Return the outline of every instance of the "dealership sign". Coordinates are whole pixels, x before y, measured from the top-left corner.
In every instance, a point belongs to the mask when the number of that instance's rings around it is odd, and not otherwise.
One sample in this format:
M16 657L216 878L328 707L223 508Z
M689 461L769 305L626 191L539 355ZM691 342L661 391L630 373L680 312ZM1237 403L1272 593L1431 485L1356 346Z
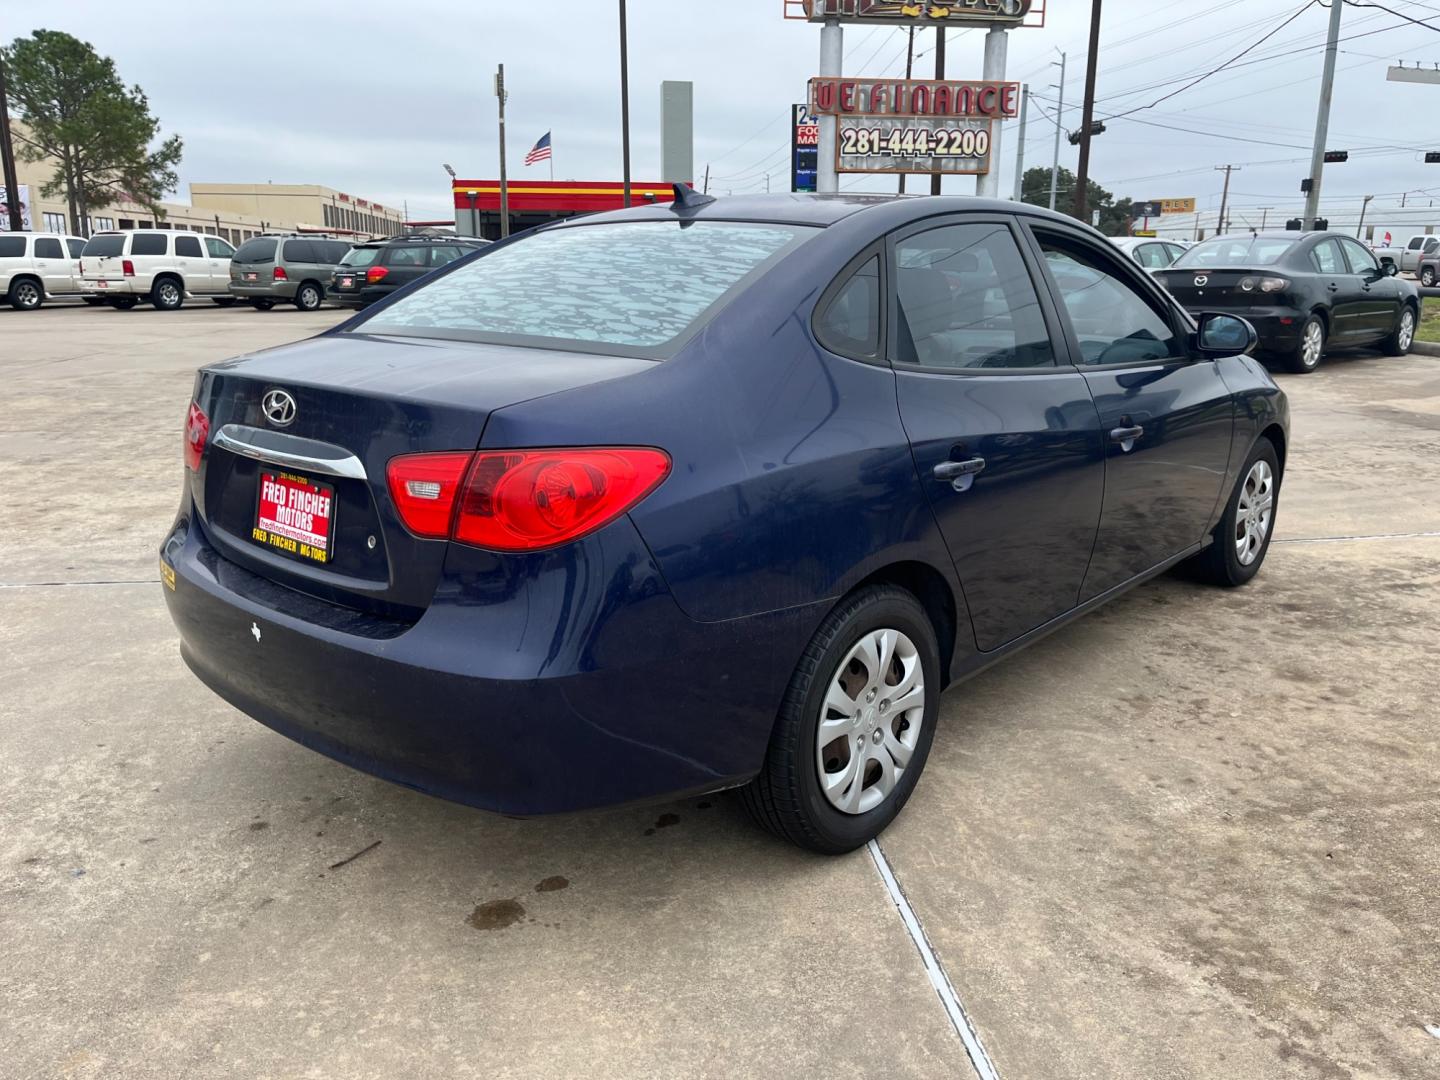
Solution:
M798 104L792 106L791 190L795 192L815 192L817 188L819 131L819 124L806 105Z
M994 122L1019 115L1020 85L1012 82L853 79L820 77L810 80L810 106L812 114L837 116L836 164L839 172L983 174L990 172Z
M969 26L1018 26L1024 21L1034 5L1033 0L950 0L946 2L910 3L899 0L804 0L804 12L810 21L823 21L829 19L869 24Z
M1169 214L1192 214L1196 212L1196 198L1183 198L1181 199L1167 199L1144 201L1135 203L1133 207L1134 216L1142 218L1157 217Z

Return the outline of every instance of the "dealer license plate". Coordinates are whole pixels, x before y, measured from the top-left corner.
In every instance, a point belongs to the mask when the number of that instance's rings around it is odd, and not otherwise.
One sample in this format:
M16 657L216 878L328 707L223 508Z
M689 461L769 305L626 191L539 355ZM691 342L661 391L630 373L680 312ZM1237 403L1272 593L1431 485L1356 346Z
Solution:
M246 281L258 281L258 272L245 272L242 278Z
M334 516L334 489L330 485L314 482L305 477L285 472L260 471L256 518L251 538L256 542L297 559L324 564L331 560Z
M339 279L341 288L351 288L354 284L354 278L349 276L344 276Z
M108 283L105 279L101 279L96 282L97 287L101 289L108 288Z

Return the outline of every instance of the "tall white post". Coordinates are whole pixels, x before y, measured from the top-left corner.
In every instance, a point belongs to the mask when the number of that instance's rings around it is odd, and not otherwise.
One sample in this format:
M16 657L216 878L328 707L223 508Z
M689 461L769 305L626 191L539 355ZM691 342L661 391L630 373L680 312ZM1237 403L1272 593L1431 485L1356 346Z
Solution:
M1023 182L1025 158L1025 148L1028 114L1029 84L1025 82L1021 89L1021 108L1017 136L1017 148L1013 200L1018 202L1023 200Z
M839 189L836 165L837 133L838 118L833 115L821 115L817 117L819 124L819 139L817 151L817 193L835 193ZM826 19L821 28L819 75L827 77L837 77L842 74L843 54L843 29L838 19Z
M1063 130L1063 117L1067 55L1062 51L1060 66L1059 98L1055 116L1056 130L1054 140L1054 150L1049 197L1049 209L1055 211L1057 203L1058 178L1061 134Z
M1006 71L1008 36L1007 30L997 27L988 32L984 41L983 78L987 81L1004 81ZM1004 120L995 120L992 125L992 136L990 148L990 171L977 177L977 195L990 198L999 198L999 168Z

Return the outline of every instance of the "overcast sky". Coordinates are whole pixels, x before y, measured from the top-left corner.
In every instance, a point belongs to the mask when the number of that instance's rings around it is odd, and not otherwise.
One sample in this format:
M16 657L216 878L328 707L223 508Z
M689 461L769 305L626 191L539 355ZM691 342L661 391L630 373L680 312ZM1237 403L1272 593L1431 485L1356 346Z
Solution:
M411 217L449 216L447 161L468 178L498 175L493 70L502 61L508 70L511 174L541 180L548 170L519 164L526 150L547 130L553 130L556 178L620 178L617 3L610 0L571 3L491 0L305 5L254 0L243 5L173 4L155 19L113 2L40 5L31 0L0 0L0 23L6 40L40 26L72 32L114 59L124 80L142 85L165 130L185 137L180 196L190 181L320 182L389 204L408 202ZM1222 163L1242 165L1231 186L1238 219L1259 206L1294 206L1313 135L1327 9L1297 0L1105 0L1097 91L1100 115L1143 107L1236 55L1298 11L1298 17L1234 66L1156 106L1114 122L1095 143L1091 176L1118 195L1145 198L1197 196L1202 207L1218 206ZM801 99L818 62L819 29L781 19L781 0L629 0L634 177L659 177L659 84L663 78L695 82L697 173L712 163L712 191L753 191L788 186L788 105ZM1424 166L1417 151L1440 147L1440 87L1386 83L1386 66L1398 60L1440 62L1440 34L1373 7L1346 7L1329 146L1352 151L1351 162L1326 170L1326 201L1379 194L1372 213L1410 191L1409 201L1440 199L1440 165ZM1090 0L1051 0L1048 26L1011 33L1009 77L1031 82L1036 104L1053 114L1056 49L1069 51L1065 125L1078 128ZM846 73L903 74L905 31L846 28ZM951 78L980 77L982 32L951 33L947 68ZM1032 108L1026 165L1050 164L1054 125ZM1389 8L1440 25L1440 0L1376 0ZM933 74L933 31L917 37L917 78ZM1001 192L1013 186L1015 126L1006 126ZM892 190L893 178L845 177L849 190ZM973 192L973 179L950 178L946 191ZM1075 149L1062 142L1062 163L1075 167Z

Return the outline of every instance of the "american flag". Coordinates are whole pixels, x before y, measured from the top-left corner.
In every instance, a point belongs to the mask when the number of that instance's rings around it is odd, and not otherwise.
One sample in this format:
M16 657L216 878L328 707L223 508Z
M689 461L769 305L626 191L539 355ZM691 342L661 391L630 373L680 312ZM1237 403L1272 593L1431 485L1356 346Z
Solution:
M540 138L532 149L527 154L524 160L524 165L529 166L552 158L551 133L548 132Z

